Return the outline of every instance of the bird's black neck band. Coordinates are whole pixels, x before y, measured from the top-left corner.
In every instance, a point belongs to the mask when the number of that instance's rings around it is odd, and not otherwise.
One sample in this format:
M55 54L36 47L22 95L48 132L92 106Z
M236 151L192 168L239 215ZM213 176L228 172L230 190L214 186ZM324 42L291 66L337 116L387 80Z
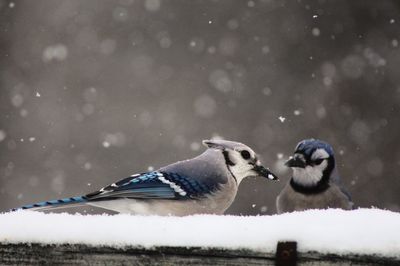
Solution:
M237 179L230 169L230 166L234 166L236 164L232 162L229 157L228 152L224 150L223 153L222 151L225 160L226 166L230 174L231 174L237 184Z
M297 192L304 194L317 194L325 191L330 187L329 182L321 182L322 180L319 182L314 186L303 186L295 182L293 178L291 178L290 183L291 187Z

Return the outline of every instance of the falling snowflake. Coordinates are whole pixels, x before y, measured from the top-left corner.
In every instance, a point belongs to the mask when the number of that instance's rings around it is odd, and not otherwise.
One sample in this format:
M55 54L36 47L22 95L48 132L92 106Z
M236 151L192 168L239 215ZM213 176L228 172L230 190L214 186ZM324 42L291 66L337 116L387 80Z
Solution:
M0 130L0 142L4 140L6 138L6 134L4 130Z
M197 151L199 150L201 146L200 143L196 142L194 142L190 144L190 149L193 151Z
M90 162L86 162L84 165L84 169L87 170L93 169L92 168L92 166Z
M283 123L285 123L283 122L287 119L285 117L281 116L278 117L278 118L282 124Z
M41 94L38 92L36 92L35 96L37 97L41 97Z
M321 32L319 28L313 28L312 31L312 35L317 37L318 36L319 36Z

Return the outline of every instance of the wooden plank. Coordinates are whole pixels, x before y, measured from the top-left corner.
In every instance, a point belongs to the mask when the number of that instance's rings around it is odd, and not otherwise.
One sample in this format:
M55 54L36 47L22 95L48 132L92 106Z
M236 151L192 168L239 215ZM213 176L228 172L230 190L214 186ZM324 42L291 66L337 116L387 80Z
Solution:
M245 249L238 250L211 249L176 247L158 247L150 249L139 247L130 247L120 248L80 245L52 245L30 244L0 244L0 265L14 265L18 264L41 265L45 264L50 265L164 265L265 265L275 265L275 254L264 253ZM347 256L340 256L333 254L326 255L317 253L298 253L297 261L297 265L377 265L400 265L400 260L397 258L384 258L376 256L359 256L355 255Z
M263 254L246 250L233 250L190 248L159 247L152 249L148 249L137 247L130 247L121 249L109 247L95 247L83 245L60 245L20 244L0 244L0 265L26 264L39 265L45 264L104 265L177 265L260 265L274 265L274 255Z

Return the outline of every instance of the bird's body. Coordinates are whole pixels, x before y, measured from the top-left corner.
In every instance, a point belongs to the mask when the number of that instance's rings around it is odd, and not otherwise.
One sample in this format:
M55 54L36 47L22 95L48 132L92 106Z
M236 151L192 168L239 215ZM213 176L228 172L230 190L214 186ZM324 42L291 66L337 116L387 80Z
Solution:
M238 184L226 167L217 167L226 163L219 150L208 149L201 155L193 159L179 162L159 169L156 173L164 173L163 176L167 173L173 173L182 176L190 176L192 180L201 180L203 186L210 186L203 191L200 191L191 195L176 195L182 198L188 197L185 199L177 200L172 199L167 202L168 208L165 207L165 199L150 198L142 199L123 198L112 201L97 201L89 202L90 205L112 210L121 213L130 213L146 215L150 214L165 215L173 214L179 216L201 213L206 214L222 214L232 203L236 195L238 188ZM208 169L206 173L202 173L199 169ZM187 187L182 189L188 192L190 187Z
M213 195L207 195L200 200L196 199L178 200L170 200L166 205L164 199L135 199L123 198L110 201L98 201L88 202L89 205L115 211L121 213L144 215L155 215L166 216L171 215L178 216L182 216L198 214L223 214L227 208L231 205L235 197L237 190L237 186L231 182L229 182L230 184L223 185L220 191L213 193Z
M192 159L178 162L161 168L153 172L139 174L128 177L92 193L82 196L38 203L21 207L20 209L47 210L74 205L89 205L123 213L143 215L172 215L181 216L195 214L222 214L232 203L236 195L241 180L248 176L261 175L271 179L277 179L274 175L261 165L253 151L245 145L237 142L221 140L217 141L203 141L208 148L204 153Z
M276 205L278 213L298 211L309 209L315 209L338 208L349 210L353 208L353 203L348 193L340 183L340 179L337 173L333 151L332 147L328 143L317 140L311 139L300 142L295 149L295 155L285 164L293 169L293 176L281 192L277 198Z
M280 194L277 199L277 209L278 213L298 211L309 209L322 209L331 208L352 209L353 204L349 201L349 197L338 185L334 184L330 184L328 188L325 191L316 193L307 193L296 191L289 182L284 188Z

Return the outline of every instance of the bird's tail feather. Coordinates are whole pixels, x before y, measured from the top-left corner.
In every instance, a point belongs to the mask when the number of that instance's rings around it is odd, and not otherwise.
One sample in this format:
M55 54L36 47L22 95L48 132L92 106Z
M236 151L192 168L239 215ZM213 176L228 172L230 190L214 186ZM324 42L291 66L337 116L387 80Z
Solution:
M46 201L28 205L20 206L22 207L12 209L11 211L25 210L29 209L30 210L46 211L44 210L63 208L67 207L71 207L71 205L75 205L74 207L81 205L87 202L87 198L84 196L76 196L78 197L73 197L55 200Z

